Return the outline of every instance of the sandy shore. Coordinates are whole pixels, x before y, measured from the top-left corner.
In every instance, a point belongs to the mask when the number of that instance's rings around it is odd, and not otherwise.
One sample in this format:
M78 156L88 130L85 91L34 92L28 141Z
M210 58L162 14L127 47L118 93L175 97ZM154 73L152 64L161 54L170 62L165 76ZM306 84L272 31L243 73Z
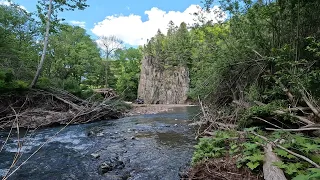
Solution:
M182 107L195 106L197 105L181 104L132 104L133 108L127 113L126 112L126 116L130 116L146 114L156 114L162 112L166 112L170 111L175 107Z

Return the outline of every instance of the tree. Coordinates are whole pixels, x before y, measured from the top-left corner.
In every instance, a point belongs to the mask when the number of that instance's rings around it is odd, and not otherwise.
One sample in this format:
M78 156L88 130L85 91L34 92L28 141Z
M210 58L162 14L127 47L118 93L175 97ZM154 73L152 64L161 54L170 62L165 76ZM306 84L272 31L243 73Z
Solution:
M38 27L35 21L32 17L30 13L28 13L16 5L11 4L10 6L0 5L0 70L0 86L7 87L12 86L8 84L4 85L3 84L2 80L9 84L9 78L11 83L15 81L27 82L33 77L34 73L34 68L37 64L37 60L38 56L39 46L36 42L36 39L39 35L38 31ZM1 76L5 77L6 76L5 80Z
M49 33L50 27L50 23L52 8L52 0L50 0L49 3L49 8L47 16L46 27L46 29L44 43L41 59L39 64L34 78L30 86L32 89L36 84L41 73L44 62L45 57L48 44Z
M101 61L99 50L97 46L83 28L75 26L75 27L65 24L61 26L61 31L57 34L51 36L50 38L51 44L49 48L50 55L52 56L47 57L51 59L47 66L47 76L51 79L57 79L62 81L69 79L73 79L78 86L82 81L88 80L90 76L96 75L99 69L98 66L100 65Z
M116 50L121 49L123 45L123 41L115 36L113 35L109 36L101 36L98 41L98 43L102 48L101 47L104 56L105 58L105 65L104 69L105 73L105 86L107 89L108 85L108 72L109 66L108 62L111 57Z
M137 98L137 94L140 74L140 68L142 56L142 53L140 49L130 48L126 49L119 49L115 51L114 57L114 61L111 61L111 70L115 76L116 78L116 90L120 96L127 100L131 101Z
M54 14L51 12L59 10L62 11L66 8L64 8L64 6L68 7L65 9L70 10L73 10L77 8L82 10L83 9L89 5L87 5L85 4L86 0L69 0L70 2L63 0L58 0L52 1L54 0L49 0L48 10L47 15L47 19L43 18L43 15L39 12L41 12L41 10L40 6L37 6L38 8L39 15L42 21L45 19L46 25L46 29L45 34L43 50L42 54L41 59L38 66L37 71L31 84L30 85L31 88L33 88L36 84L41 73L45 58L48 44L48 40L50 31L51 15L55 15L56 18L58 14ZM43 0L43 2L40 1L38 2L46 7L46 3L45 5ZM57 22L57 18L53 19L56 20L53 22ZM55 2L55 4L52 3Z

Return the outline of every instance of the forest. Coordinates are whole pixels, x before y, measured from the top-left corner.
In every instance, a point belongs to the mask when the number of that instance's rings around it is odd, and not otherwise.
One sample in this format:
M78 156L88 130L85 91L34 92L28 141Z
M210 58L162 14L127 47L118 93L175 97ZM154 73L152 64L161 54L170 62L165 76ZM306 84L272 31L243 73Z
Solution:
M190 76L189 98L199 105L202 113L201 120L193 123L200 126L197 133L198 142L192 160L193 167L186 176L191 179L237 179L227 172L233 172L239 175L239 179L276 179L313 180L320 178L320 124L320 110L319 106L320 98L320 2L316 0L227 0L223 1L205 0L202 9L209 12L218 2L224 13L216 16L226 15L226 20L215 23L206 19L199 14L193 14L202 21L198 24L175 24L169 21L167 33L159 31L143 47L133 48L124 48L122 40L114 36L100 37L101 47L80 27L68 25L56 16L59 9L83 9L87 5L79 3L73 6L54 0L54 9L48 39L49 44L44 52L46 56L39 79L35 85L38 89L58 88L84 99L91 97L94 88L113 88L123 100L132 101L137 98L141 59L146 56L156 57L158 69L163 69L175 66L183 66L188 68ZM35 76L45 41L46 17L47 5L39 4L38 14L29 13L16 6L0 6L0 62L0 93L14 92L29 88ZM219 173L211 173L220 171L222 164L225 169Z
M87 33L85 29L77 26L72 26L65 23L60 19L53 19L51 25L48 39L49 43L48 47L45 53L46 57L42 70L41 75L35 87L45 88L50 86L63 89L83 98L90 96L90 89L106 87L114 89L120 94L126 94L124 98L127 100L134 100L136 97L137 86L139 75L139 67L142 54L141 49L131 48L124 48L123 43L120 39L112 36L108 37L100 37L104 45L100 48L96 42ZM29 13L17 6L8 6L0 5L1 43L0 91L3 92L18 88L28 88L32 81L36 72L44 42L44 33L46 23L41 23L40 18L44 21L41 10L45 9L45 5L39 7L39 14L35 14ZM54 6L64 6L58 3Z

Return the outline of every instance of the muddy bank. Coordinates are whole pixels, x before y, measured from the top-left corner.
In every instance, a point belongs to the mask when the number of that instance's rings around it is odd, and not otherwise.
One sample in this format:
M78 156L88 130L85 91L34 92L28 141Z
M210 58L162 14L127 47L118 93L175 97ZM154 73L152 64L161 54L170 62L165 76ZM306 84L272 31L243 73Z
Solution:
M199 112L198 107L176 107L171 111L156 114L140 115L122 118L117 120L103 121L86 124L74 125L68 127L46 145L9 179L15 179L32 180L37 179L41 180L70 179L87 179L85 180L102 179L110 180L117 179L144 180L158 179L161 180L175 180L180 179L179 174L180 170L189 164L193 153L193 146L197 143L194 139L194 134L195 130L188 126L192 117ZM17 165L30 156L39 146L60 129L60 127L47 128L27 133L29 135L21 139L24 141L22 150L23 154ZM0 176L5 174L12 162L13 157L17 151L17 145L16 132L0 154ZM2 131L0 134L0 140L3 141L8 133Z

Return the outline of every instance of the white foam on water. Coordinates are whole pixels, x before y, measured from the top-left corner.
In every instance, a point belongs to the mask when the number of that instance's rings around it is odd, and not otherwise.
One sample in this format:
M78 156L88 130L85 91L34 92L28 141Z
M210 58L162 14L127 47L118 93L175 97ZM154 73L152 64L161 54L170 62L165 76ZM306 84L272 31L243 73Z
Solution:
M0 169L0 177L6 176L4 175L10 170L8 169Z
M37 147L44 143L47 139L51 138L54 134L49 135L47 134L38 134L32 137L28 137L20 138L19 141L23 143L23 147L19 150L17 147L18 139L17 138L13 139L11 143L6 144L5 149L7 152L11 152L13 153L17 152L21 152L25 153L30 152L32 148ZM59 134L51 140L49 141L52 142L58 142L63 143L72 144L70 147L70 145L66 148L71 148L75 149L80 150L84 149L87 145L83 144L84 145L79 145L81 142L80 138L86 137L85 133L77 133L70 131L70 132Z

